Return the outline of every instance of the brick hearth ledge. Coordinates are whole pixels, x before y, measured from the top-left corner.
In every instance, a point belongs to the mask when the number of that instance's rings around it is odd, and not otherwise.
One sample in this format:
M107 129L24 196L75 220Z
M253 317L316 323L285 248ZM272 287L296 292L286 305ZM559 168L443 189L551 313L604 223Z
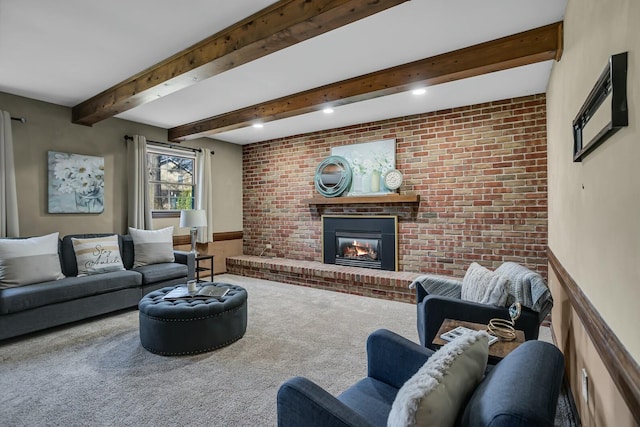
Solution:
M242 255L238 256L228 257L226 263L227 273L274 281L334 291L351 294L413 303L415 299L415 293L409 289L409 284L421 273L411 272L400 272L386 271L364 268L339 266L310 261Z

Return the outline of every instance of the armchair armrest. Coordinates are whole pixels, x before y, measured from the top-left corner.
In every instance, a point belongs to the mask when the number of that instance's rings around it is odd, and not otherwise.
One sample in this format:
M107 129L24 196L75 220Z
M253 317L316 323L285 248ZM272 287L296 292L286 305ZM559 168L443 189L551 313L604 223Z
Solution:
M179 263L187 265L188 271L187 280L193 280L195 277L195 254L191 252L186 251L174 250L175 263Z
M367 341L368 371L368 376L376 379L397 388L401 388L404 383L419 370L434 352L419 345L393 332L383 329L371 333Z
M447 277L428 274L428 275L419 276L409 285L410 289L415 289L416 291L417 302L421 301L428 295L432 294L451 297L454 298L460 298L461 294L462 282L456 279Z
M486 324L493 318L509 319L508 308L500 307L436 295L427 295L417 306L418 331L421 344L429 348L443 321L447 318L477 323ZM515 328L524 331L526 341L538 338L539 330L538 313L523 307L520 317L516 322Z
M277 415L278 427L295 427L299 426L312 427L345 427L349 426L362 427L371 427L369 423L359 415L332 395L313 382L303 377L294 377L282 384L277 394Z

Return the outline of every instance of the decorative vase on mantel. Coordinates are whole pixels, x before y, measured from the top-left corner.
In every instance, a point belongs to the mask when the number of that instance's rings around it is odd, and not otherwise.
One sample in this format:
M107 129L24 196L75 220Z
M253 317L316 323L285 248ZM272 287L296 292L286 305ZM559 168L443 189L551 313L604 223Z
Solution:
M371 175L370 186L370 192L374 193L378 193L380 190L380 173L378 170L374 170Z
M370 174L366 173L364 174L363 174L361 178L362 180L362 190L361 188L362 193L369 193L371 190L371 178Z

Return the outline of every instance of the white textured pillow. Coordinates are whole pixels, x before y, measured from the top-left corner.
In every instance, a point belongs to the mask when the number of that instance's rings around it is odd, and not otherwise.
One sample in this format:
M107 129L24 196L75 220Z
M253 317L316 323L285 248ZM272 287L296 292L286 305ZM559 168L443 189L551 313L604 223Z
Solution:
M121 257L117 235L103 237L82 239L80 238L71 238L77 262L78 277L121 270L125 270Z
M497 274L474 262L469 267L462 282L461 295L461 299L489 305L501 306L505 306L507 301L510 283L507 277Z
M3 289L64 278L61 269L60 260L58 254L59 234L55 232L44 236L21 239L0 239L0 289Z
M168 262L175 262L173 250L173 226L158 230L142 230L129 227L129 234L131 235L134 245L134 263L133 268L145 265Z
M487 362L488 354L488 334L483 331L477 331L459 337L444 346L430 357L427 361L400 389L393 403L387 422L388 427L418 426L423 427L440 427L453 426L462 405L483 377Z

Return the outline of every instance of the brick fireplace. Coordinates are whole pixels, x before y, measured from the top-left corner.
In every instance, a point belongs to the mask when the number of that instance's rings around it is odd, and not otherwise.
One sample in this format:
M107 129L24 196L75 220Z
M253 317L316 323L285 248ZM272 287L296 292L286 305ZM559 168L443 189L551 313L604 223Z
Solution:
M398 272L430 273L462 277L470 263L474 261L492 269L509 260L525 264L546 276L547 214L546 98L543 94L458 108L272 140L243 146L243 169L244 255L258 255L268 243L275 249L268 255L293 261L322 263L322 217L326 215L374 215L396 216L399 239L397 252ZM400 193L417 193L420 197L419 203L349 204L341 205L311 205L303 201L317 195L313 183L316 166L331 153L333 146L374 141L384 139L396 139L396 167L405 175Z

